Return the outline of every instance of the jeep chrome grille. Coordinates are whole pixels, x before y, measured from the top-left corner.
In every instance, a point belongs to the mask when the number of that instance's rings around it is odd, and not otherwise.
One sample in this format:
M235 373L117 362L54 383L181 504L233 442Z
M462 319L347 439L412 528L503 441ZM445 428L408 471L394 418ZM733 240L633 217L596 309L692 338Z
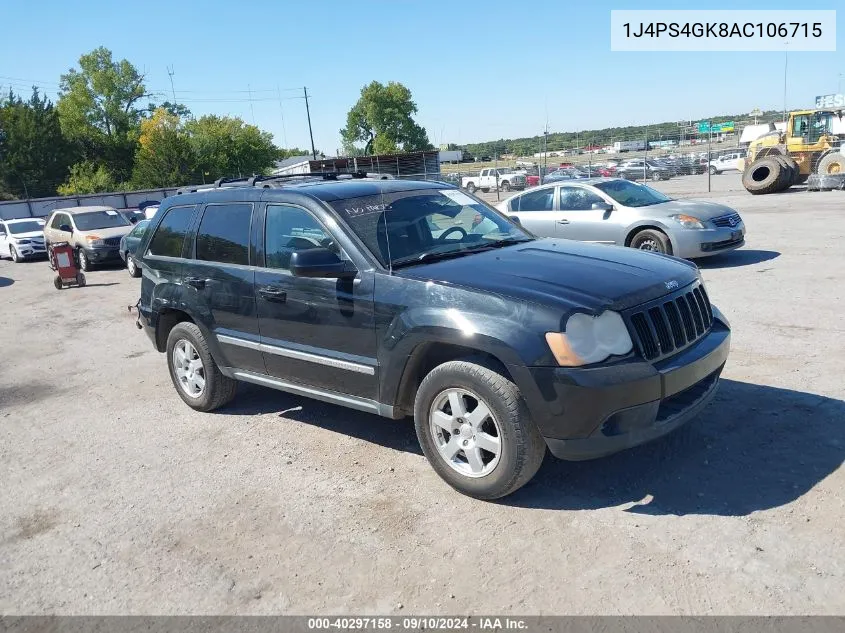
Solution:
M625 315L634 344L645 360L659 360L692 345L704 336L712 327L713 315L709 299L703 286L698 281L692 286L639 307Z

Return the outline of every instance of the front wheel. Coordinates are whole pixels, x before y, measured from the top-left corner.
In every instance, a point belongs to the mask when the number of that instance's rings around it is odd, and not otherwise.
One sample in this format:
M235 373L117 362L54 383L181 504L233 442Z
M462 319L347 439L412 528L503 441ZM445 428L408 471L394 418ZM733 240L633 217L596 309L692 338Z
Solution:
M9 251L10 249L10 256L15 263L19 263L23 261L23 259L14 247L15 246L10 246Z
M80 248L78 251L79 266L82 271L87 272L91 271L91 266L90 261L87 256L84 250Z
M228 403L234 398L237 385L236 381L223 375L209 352L207 342L198 326L190 322L179 322L170 332L167 340L166 351L170 376L178 394L189 407L205 412L214 410Z
M630 244L631 248L665 254L672 254L671 245L667 236L662 232L650 229L638 232L633 238Z
M140 277L141 272L139 268L133 259L131 254L127 252L126 255L126 263L128 272L131 277L135 278Z
M531 419L526 406L515 384L501 373L484 362L468 359L447 362L435 368L425 377L416 395L414 413L416 431L424 454L438 475L459 492L475 498L489 500L503 497L519 489L535 475L545 456L545 441Z
M508 192L510 191L510 186L509 182L506 181L502 183L501 182L500 187L501 191Z
M715 167L713 166L712 165L709 169L709 173L712 175L716 175L718 173Z

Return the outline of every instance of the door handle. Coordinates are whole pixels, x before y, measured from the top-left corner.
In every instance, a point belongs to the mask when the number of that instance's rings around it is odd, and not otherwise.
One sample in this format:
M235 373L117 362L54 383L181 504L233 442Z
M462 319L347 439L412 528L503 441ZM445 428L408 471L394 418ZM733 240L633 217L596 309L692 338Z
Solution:
M207 280L203 278L192 277L188 277L183 280L187 285L191 286L197 289L204 289Z
M570 223L570 221L566 219L560 219L562 220L557 220L557 224L565 225Z
M258 290L258 292L264 299L268 301L282 303L286 301L287 294L285 290L271 287L266 287Z

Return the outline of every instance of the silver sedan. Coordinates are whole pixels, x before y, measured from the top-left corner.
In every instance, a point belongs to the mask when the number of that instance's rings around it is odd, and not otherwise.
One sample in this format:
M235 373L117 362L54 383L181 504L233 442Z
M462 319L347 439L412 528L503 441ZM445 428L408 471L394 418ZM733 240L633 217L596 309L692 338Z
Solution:
M612 244L659 252L685 258L700 258L740 248L745 242L745 226L739 214L729 207L709 201L691 200L674 200L647 186L616 178L597 178L588 180L556 182L529 189L498 204L497 208L538 236L563 238L595 243Z

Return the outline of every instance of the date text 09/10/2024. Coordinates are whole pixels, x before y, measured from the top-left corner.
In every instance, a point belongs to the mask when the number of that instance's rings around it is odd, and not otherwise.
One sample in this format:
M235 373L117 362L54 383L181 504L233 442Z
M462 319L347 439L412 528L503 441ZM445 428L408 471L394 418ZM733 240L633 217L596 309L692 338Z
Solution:
M488 630L492 631L505 630L527 630L528 624L524 619L505 617L432 617L416 616L396 617L388 616L386 617L351 617L329 618L323 617L309 618L306 623L309 630L388 630L392 629L414 631L478 630Z

